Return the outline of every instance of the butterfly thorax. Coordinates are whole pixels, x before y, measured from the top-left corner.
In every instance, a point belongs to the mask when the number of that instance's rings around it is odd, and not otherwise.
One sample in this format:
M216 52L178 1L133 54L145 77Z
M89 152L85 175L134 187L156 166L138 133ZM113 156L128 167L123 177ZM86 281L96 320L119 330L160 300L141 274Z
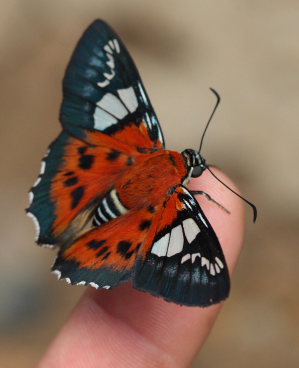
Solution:
M192 149L186 149L182 152L182 156L184 160L189 176L195 178L200 176L206 168L206 166L205 159L201 156L199 152Z
M175 151L163 150L158 151L158 152L147 155L141 155L134 166L123 176L117 185L116 189L122 202L126 208L133 208L152 205L153 206L161 202L161 199L164 198L172 187L182 182L187 175L186 165L185 164L182 155Z

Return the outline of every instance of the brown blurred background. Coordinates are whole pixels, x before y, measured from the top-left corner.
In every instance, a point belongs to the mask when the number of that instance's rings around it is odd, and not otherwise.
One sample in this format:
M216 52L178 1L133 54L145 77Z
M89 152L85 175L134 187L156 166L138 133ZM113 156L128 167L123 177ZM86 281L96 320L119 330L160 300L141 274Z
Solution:
M299 367L299 343L298 221L299 177L298 172L299 100L299 2L288 0L161 1L69 0L12 0L0 2L0 76L1 132L0 139L1 185L0 312L0 367L33 367L84 290L58 281L48 272L55 253L34 246L34 227L22 210L27 206L27 191L35 180L47 146L60 130L57 116L61 98L61 78L75 43L87 25L97 17L107 20L120 34L134 57L163 128L169 149L198 148L200 136L214 103L214 97L208 89L211 85L221 93L222 103L210 128L204 146L204 155L210 163L215 163L232 177L245 195L259 207L259 217L256 225L248 224L247 240L233 279L233 290L207 343L193 367Z

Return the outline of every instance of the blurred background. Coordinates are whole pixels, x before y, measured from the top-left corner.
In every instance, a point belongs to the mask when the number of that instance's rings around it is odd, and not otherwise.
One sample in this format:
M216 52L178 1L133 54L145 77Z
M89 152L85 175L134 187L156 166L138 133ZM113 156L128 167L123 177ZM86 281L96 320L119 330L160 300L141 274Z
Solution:
M27 202L27 192L39 173L40 161L48 145L60 131L58 112L61 99L61 79L74 46L86 26L97 17L109 22L121 36L135 60L163 128L168 147L179 151L188 147L197 149L202 131L216 99L208 89L211 85L222 95L222 103L206 136L203 153L209 163L214 163L231 176L246 197L257 205L260 214L255 226L249 220L246 243L233 278L232 292L211 335L192 367L299 367L299 300L298 263L299 257L298 224L299 176L298 172L299 100L299 2L288 0L161 1L69 0L12 0L0 3L0 102L1 106L0 161L1 165L0 280L0 364L2 368L34 366L67 317L84 289L58 282L49 271L55 252L34 246L34 226L24 213Z

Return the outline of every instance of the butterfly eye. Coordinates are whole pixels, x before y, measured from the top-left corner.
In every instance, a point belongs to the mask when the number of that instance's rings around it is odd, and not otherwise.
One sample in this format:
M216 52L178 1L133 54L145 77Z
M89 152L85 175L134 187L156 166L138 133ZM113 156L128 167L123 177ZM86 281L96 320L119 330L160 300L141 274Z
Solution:
M199 177L202 173L204 169L200 164L199 166L197 166L193 167L192 174L191 172L191 177L194 178Z

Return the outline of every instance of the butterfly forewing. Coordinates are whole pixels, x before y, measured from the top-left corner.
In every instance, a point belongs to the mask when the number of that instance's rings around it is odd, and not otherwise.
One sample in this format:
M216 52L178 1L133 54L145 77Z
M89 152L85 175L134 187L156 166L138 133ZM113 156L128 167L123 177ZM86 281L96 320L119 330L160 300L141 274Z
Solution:
M121 40L111 28L103 21L97 20L90 25L81 38L75 49L65 74L63 85L64 96L60 116L63 127L71 133L84 138L84 133L81 129L96 130L112 135L116 134L119 139L129 139L128 135L122 135L121 131L132 123L138 126L144 124L149 138L146 147L162 148L164 144L163 134L156 116L142 83L138 72L133 61ZM140 145L140 141L130 137L130 144Z
M126 171L140 153L161 149L164 144L162 132L155 114L143 86L136 68L122 41L104 21L96 20L85 32L76 47L65 74L63 85L64 94L60 117L64 131L52 144L48 153L42 163L41 173L30 193L30 206L27 213L34 219L37 230L37 243L42 244L50 244L54 246L62 240L61 235L66 232L79 213L88 207L90 211L83 216L87 218L92 208L91 203L99 200L112 188L117 176ZM73 240L79 230L77 226L81 219L71 229ZM70 232L62 238L70 238Z

